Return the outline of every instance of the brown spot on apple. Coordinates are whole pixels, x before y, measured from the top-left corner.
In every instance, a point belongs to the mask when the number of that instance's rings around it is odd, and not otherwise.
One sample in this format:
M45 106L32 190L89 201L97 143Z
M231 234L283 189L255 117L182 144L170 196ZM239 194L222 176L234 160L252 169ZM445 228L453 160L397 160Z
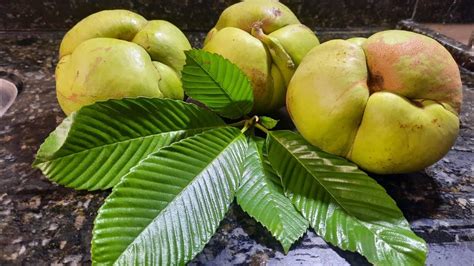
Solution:
M383 91L384 85L384 79L382 74L380 73L374 73L373 75L369 75L368 84L367 84L369 88L370 93L374 93L379 91Z
M401 128L408 128L408 126L409 125L405 124L400 123L399 126Z
M278 17L282 15L282 13L280 9L278 8L272 8L272 13L274 17Z
M393 30L379 33L372 36L364 43L363 48L366 56L370 79L369 86L371 91L388 91L408 98L429 99L447 103L452 106L455 110L459 111L462 96L461 87L461 82L457 64L447 50L441 45L434 40L422 35L411 32Z
M81 95L74 93L73 92L70 96L66 97L68 100L75 102L79 101L78 100L81 96Z

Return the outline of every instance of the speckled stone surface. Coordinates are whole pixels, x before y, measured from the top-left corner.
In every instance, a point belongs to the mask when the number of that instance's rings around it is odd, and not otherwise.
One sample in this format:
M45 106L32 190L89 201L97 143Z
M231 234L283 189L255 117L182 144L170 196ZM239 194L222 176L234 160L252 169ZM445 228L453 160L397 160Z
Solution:
M0 3L0 30L48 30L67 29L84 17L100 10L121 8L135 11L150 19L163 19L171 21L184 30L208 31L214 25L220 13L228 6L239 1L235 0L202 0L198 1L182 0L167 1L135 0L97 1L79 0L70 1L58 0L41 1L21 0L13 1L3 0ZM418 21L431 22L474 22L474 6L471 0L317 0L280 0L294 11L302 22L312 28L317 27L329 27L336 28L378 26L393 27L399 20L412 18Z
M50 183L38 170L30 168L38 147L51 131L65 118L56 101L54 87L54 68L57 61L57 50L63 32L32 33L10 32L0 32L0 71L17 74L24 83L24 90L4 117L0 117L0 265L90 264L90 245L92 225L96 212L109 192L79 192ZM461 118L461 132L456 144L446 157L425 171L409 175L376 177L398 204L407 217L416 233L428 241L430 250L427 264L438 265L471 265L474 257L474 219L473 215L474 195L474 118L474 78L471 72L461 69L464 85L464 102ZM238 207L234 205L205 249L192 261L193 265L261 264L267 262L272 265L365 265L367 260L356 254L342 251L327 244L310 229L285 257L279 245L262 226L255 222ZM333 38L345 38L357 35L367 36L375 29L361 29L353 32L341 31L319 31L321 40ZM187 34L196 48L201 43L204 33ZM283 112L281 125L289 119Z

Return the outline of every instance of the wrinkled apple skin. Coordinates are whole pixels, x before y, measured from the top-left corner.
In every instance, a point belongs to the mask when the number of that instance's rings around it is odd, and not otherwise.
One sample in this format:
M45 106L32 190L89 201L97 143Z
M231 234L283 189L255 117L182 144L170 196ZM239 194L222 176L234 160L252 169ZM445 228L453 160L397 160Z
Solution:
M326 151L337 155L344 156L348 154L360 123L369 94L366 82L368 73L365 64L365 56L363 50L358 46L343 40L334 40L325 43L311 50L302 61L290 83L287 94L287 108L291 117L300 133L312 144L322 148Z
M285 26L293 24L300 24L299 20L289 8L275 0L248 0L232 5L224 10L215 26L216 31L228 27L234 27L239 28L245 31L250 32L253 24L258 21L264 22L263 23L262 27L265 33L270 33Z
M148 21L139 15L125 10L106 10L91 15L82 20L67 32L61 43L60 50L60 61L56 68L56 89L58 101L64 112L68 115L83 106L102 100L142 96L151 97L183 99L184 94L180 78L180 72L185 62L184 50L192 49L189 42L181 31L169 22L161 20Z
M85 41L96 37L113 38L124 40L132 40L135 35L147 24L147 20L138 14L125 10L106 10L91 15L80 21L66 33L60 45L60 57L71 54L78 45Z
M367 104L362 121L353 144L352 152L347 157L369 171L382 174L397 173L406 173L418 171L434 163L440 159L447 153L454 143L459 131L459 120L456 114L448 110L442 105L430 100L422 100L414 102L390 92L376 92L371 95Z
M248 0L233 5L224 10L214 28L208 33L203 50L219 54L228 59L239 67L249 78L253 87L254 97L253 113L262 114L272 112L284 105L287 85L297 66L307 52L320 43L313 31L301 24L289 8L277 1L267 0ZM281 47L280 53L272 53L272 48L267 45L273 45ZM287 65L285 59L279 57L282 53L287 55L292 62ZM259 36L254 32L256 25L261 29L263 34Z
M271 33L269 35L278 39L287 52L288 52L296 64L299 65L306 54L315 46L319 44L319 40L311 29L302 24L292 24L274 31Z
M169 22L162 20L154 20L147 23L135 36L132 41L133 42L138 44L144 48L148 53L153 61L157 61L167 65L174 69L178 74L182 70L186 57L183 51L191 48L187 39L183 33L175 26Z
M367 57L368 68L370 72L371 82L371 89L374 91L388 91L413 99L429 99L441 102L447 104L459 112L462 98L461 82L459 69L455 61L448 51L440 44L436 41L426 36L407 31L395 30L375 33L364 43L363 48Z
M339 40L329 41L312 49L304 58L289 84L287 96L287 107L291 117L298 130L309 142L327 152L343 156L355 162L363 169L380 174L408 173L420 170L436 162L446 154L454 143L459 131L459 123L458 112L462 98L459 70L451 55L437 42L419 34L395 30L391 30L375 34L367 39Z
M57 98L64 112L68 114L76 110L85 105L91 104L98 100L113 99L118 99L126 97L136 97L140 96L155 97L164 97L158 86L159 75L148 55L139 45L116 39L108 38L94 38L83 42L77 47L71 55L64 56L57 66L56 75Z

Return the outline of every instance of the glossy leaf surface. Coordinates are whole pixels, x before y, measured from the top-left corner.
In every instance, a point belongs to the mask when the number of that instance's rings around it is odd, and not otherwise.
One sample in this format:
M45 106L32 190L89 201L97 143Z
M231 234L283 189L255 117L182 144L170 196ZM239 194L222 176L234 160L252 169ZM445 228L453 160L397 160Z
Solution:
M56 183L77 189L97 190L110 188L119 182L120 178L141 160L151 153L178 140L209 129L225 125L223 121L215 114L191 104L176 100L148 98L139 98L135 99L111 100L84 107L64 120L50 135L41 146L37 154L34 166L42 170L43 174Z
M186 51L186 64L182 72L182 80L184 89L187 95L198 101L203 103L211 109L224 117L234 119L241 117L247 114L252 110L253 104L253 95L251 83L246 75L235 65L228 60L219 55L199 50Z
M283 190L280 179L272 168L266 157L263 153L264 140L259 138L250 138L245 161L243 177L240 187L236 195L237 202L242 209L268 229L271 233L281 244L286 254L294 242L300 238L306 231L309 225L308 223L295 208L290 200L283 194Z
M95 264L137 265L181 265L192 259L210 239L230 206L242 175L242 166L247 145L245 137L237 128L226 127L208 131L175 143L152 154L131 170L115 188L98 213L93 231L92 250L92 259Z
M299 134L289 131L276 131L268 133L267 140L268 156L273 167L280 176L287 195L292 201L294 205L310 223L317 233L327 241L346 250L356 251L365 256L371 262L377 265L424 265L427 251L425 242L411 231L408 223L394 202L380 185L360 170L352 163L340 157L323 152L305 141Z
M259 121L265 128L270 129L274 128L277 124L278 124L279 120L276 120L270 117L265 116L261 116L259 117L260 121Z

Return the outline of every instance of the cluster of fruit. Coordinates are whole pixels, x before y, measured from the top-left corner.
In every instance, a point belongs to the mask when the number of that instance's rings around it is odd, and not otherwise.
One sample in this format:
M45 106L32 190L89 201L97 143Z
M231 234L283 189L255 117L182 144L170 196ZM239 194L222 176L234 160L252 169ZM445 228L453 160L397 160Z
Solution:
M366 170L380 174L413 172L429 166L444 156L455 142L459 129L459 114L462 97L460 74L456 63L447 50L434 40L422 35L406 31L390 30L377 33L366 39L333 40L320 44L314 32L300 23L292 11L276 0L253 0L234 4L223 12L214 28L207 35L203 49L223 56L238 66L249 78L253 87L255 114L269 113L285 105L297 129L309 142L325 151L350 159ZM185 59L184 51L192 48L183 33L171 23L161 20L148 21L140 15L125 10L110 10L94 14L79 22L65 35L60 48L60 61L56 70L56 84L58 101L67 115L83 106L101 100L141 96L183 99L184 94L180 78Z

